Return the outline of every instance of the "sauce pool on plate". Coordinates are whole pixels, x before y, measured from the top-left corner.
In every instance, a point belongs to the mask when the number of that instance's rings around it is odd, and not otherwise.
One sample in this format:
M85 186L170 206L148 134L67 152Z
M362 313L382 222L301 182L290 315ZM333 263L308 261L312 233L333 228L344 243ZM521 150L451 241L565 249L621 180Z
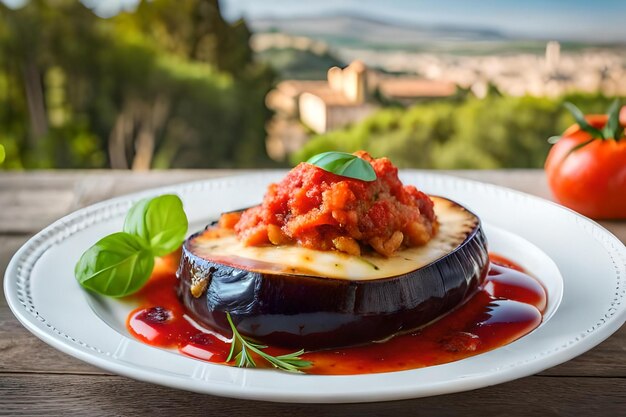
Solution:
M492 350L512 342L529 333L540 324L547 304L546 292L540 283L512 261L495 254L490 254L490 269L483 283L459 306L438 320L419 329L398 335L384 342L375 342L359 346L308 352L301 356L314 364L305 370L309 374L343 375L388 372L406 370L452 362ZM177 280L175 274L178 264L174 256L159 261L149 282L131 299L140 306L132 311L127 318L127 328L134 337L143 342L156 347L176 349L181 353L197 359L224 364L230 350L230 335L225 336L197 324L188 316L176 292ZM273 356L293 351L270 346L265 351Z

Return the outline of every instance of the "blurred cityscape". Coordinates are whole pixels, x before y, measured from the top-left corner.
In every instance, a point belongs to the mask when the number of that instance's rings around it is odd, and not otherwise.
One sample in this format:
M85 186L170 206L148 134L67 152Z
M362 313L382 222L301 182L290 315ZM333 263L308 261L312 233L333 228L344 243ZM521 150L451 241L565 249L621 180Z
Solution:
M388 103L410 106L421 101L453 97L462 89L479 98L485 98L491 87L506 95L515 96L558 97L570 93L599 93L606 96L626 96L626 67L623 53L606 50L587 50L561 55L559 42L548 41L544 56L529 53L501 56L443 56L430 53L385 52L361 50L344 52L342 56L353 61L343 70L336 66L329 68L326 80L283 80L268 94L265 101L275 115L268 125L267 152L274 160L282 160L302 148L310 136L310 130L319 134L338 129L360 121ZM275 48L299 50L321 55L330 53L327 44L302 37L292 37L282 34L257 34L252 39L253 50L259 53ZM366 67L363 61L367 61L372 67Z
M545 138L557 134L574 121L562 108L563 101L573 101L586 112L602 112L613 99L626 97L626 44L616 41L516 36L486 27L414 24L410 22L343 12L289 16L225 16L223 8L229 1L205 0L120 1L101 18L104 1L40 0L6 2L0 4L0 169L57 168L115 168L128 169L220 167L266 167L291 165L321 151L365 149L376 155L388 155L401 167L438 168L480 168L541 167L549 148Z

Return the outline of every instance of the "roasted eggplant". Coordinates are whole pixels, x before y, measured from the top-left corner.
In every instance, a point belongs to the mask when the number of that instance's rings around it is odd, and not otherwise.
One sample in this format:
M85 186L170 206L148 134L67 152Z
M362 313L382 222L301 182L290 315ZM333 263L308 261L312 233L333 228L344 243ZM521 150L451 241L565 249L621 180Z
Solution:
M452 200L432 196L439 224L439 232L428 244L399 251L389 258L374 254L357 257L334 251L317 251L295 246L244 247L233 234L211 228L193 235L184 242L179 271L179 294L192 317L200 323L227 333L229 328L225 315L228 311L241 333L256 340L272 345L310 349L329 348L361 344L386 339L400 332L411 330L434 320L457 306L483 281L488 267L487 243L478 217Z

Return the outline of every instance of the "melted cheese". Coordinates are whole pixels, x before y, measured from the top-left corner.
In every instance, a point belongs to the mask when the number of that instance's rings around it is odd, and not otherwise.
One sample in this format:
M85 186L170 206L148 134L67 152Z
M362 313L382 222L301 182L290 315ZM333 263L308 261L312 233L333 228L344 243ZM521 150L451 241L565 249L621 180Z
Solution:
M386 278L408 273L433 262L448 254L462 244L479 224L478 218L457 204L444 198L432 197L435 204L435 210L439 223L438 233L425 246L415 247L396 252L392 257L387 258L374 254L357 257L336 251L322 251L295 246L266 246L258 247L242 245L233 234L216 238L200 235L193 239L190 249L193 253L202 258L246 269L267 273L284 273L298 275L309 275L339 279L358 280L372 280Z

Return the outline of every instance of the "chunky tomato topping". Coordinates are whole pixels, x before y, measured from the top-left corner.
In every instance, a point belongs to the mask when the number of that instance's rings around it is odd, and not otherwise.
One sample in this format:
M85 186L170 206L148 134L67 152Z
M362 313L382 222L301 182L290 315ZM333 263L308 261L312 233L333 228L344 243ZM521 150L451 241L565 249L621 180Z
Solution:
M336 175L311 164L302 163L295 167L281 182L270 185L261 205L245 211L234 225L235 231L244 244L252 246L268 244L296 244L309 248L324 250L338 250L353 255L360 255L361 251L370 247L384 256L389 256L402 247L419 246L429 241L436 232L437 224L432 202L428 196L411 185L403 185L398 177L398 170L387 158L373 159L367 152L359 151L356 155L370 162L378 178L374 181L368 182ZM224 224L233 225L235 218L223 219Z

